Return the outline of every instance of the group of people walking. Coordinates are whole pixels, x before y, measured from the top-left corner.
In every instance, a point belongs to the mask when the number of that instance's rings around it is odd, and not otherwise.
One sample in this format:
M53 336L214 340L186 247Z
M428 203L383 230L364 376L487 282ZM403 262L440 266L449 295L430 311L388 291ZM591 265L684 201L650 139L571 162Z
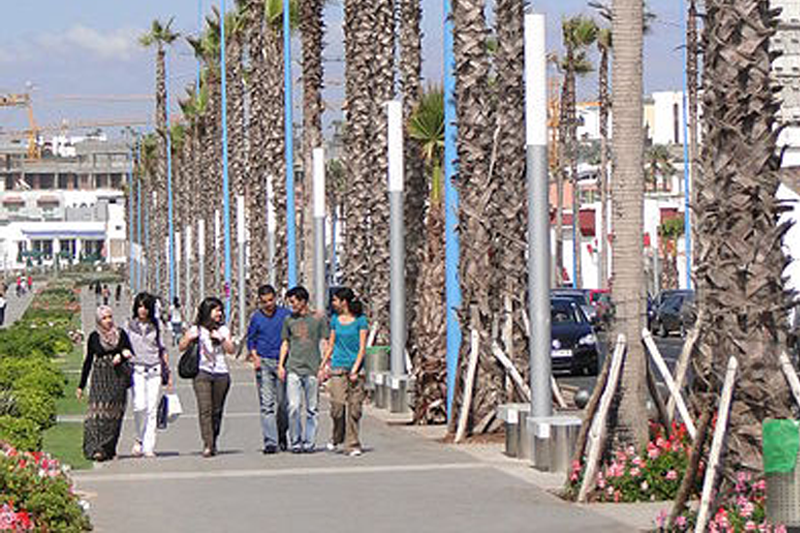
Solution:
M258 310L252 315L246 337L247 355L253 366L258 387L264 454L273 454L285 449L295 453L316 452L319 386L328 380L333 430L327 449L357 456L362 454L359 429L364 392L363 360L365 354L368 324L361 304L349 288L336 289L332 299L333 315L330 321L324 311L310 309L308 291L299 285L286 292L287 307L279 305L277 291L265 284L258 291ZM97 307L96 330L89 337L77 397L81 399L91 376L84 430L84 455L92 460L102 461L115 458L129 389L134 412L135 434L131 452L133 456L155 457L157 413L161 387L174 388L168 354L163 342L156 296L141 292L134 299L130 317L121 327L115 323L112 309L104 304ZM225 322L223 302L211 296L199 304L194 324L184 331L183 324L171 324L181 353L197 342L199 372L192 380L196 400L203 457L216 456L226 400L231 383L227 357L234 354L237 347ZM180 313L180 304L176 300L169 311Z

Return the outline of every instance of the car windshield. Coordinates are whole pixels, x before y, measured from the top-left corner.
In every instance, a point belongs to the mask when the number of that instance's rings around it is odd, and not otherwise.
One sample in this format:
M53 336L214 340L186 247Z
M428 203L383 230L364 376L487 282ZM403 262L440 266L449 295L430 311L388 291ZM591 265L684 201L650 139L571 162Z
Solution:
M551 320L553 324L574 323L585 323L587 320L580 309L574 302L563 299L551 300Z

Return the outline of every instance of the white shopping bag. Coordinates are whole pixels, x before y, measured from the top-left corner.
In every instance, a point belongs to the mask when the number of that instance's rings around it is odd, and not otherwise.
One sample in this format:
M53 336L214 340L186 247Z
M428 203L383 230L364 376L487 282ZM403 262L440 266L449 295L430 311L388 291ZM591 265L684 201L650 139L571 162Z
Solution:
M167 393L167 414L169 423L176 421L178 417L183 413L181 403L179 397L176 393Z

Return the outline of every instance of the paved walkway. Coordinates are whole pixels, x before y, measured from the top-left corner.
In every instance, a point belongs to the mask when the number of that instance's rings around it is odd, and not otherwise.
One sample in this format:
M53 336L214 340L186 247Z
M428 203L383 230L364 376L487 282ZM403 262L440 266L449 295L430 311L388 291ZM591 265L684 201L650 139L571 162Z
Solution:
M281 454L262 456L258 404L253 372L247 364L231 361L233 384L227 402L218 457L202 459L195 401L190 382L178 379L177 390L186 413L166 430L158 432L157 459L131 458L133 420L126 417L117 460L97 465L93 470L73 473L79 491L85 494L96 531L125 533L145 531L206 532L245 532L263 530L325 533L427 531L439 533L549 531L630 531L630 527L580 507L569 505L525 480L525 473L510 476L502 466L420 436L416 431L389 425L369 415L362 422L365 454L357 459L323 451L308 455ZM327 402L322 401L318 443L323 444L331 433ZM93 323L93 295L84 295L84 315L87 333ZM117 317L120 322L127 313L120 307Z
M43 287L47 283L43 282L34 282L32 291L27 291L21 297L16 296L16 284L9 284L9 288L6 292L6 297L7 303L4 324L0 328L8 327L21 318L33 299L35 292Z

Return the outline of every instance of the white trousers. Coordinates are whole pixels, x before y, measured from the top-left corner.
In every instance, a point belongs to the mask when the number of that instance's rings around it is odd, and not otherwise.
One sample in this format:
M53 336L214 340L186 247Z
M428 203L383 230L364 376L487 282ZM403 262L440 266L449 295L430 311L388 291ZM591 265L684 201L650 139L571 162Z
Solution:
M152 453L155 449L157 417L157 409L161 384L160 365L149 367L135 364L133 376L132 400L135 424L135 441L141 444L143 453Z

